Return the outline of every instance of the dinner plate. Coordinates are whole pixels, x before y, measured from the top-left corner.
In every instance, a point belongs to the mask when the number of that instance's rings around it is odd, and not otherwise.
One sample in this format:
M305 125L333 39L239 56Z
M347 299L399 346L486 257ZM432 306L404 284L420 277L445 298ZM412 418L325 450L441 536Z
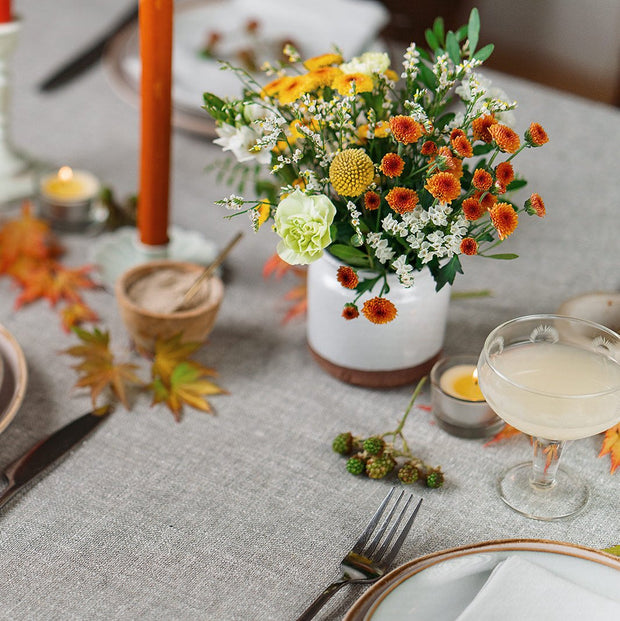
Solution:
M277 49L280 53L284 41L292 41L305 58L328 52L337 44L347 58L369 47L389 18L387 8L373 0L313 0L312 4L298 0L197 0L177 5L174 16L172 92L173 108L172 122L175 127L206 136L215 136L215 124L202 108L204 91L210 91L221 97L236 97L242 94L241 82L232 71L221 71L221 65L217 60L205 58L199 53L211 33L217 33L221 40L217 49L225 58L238 65L237 55L247 49L255 50L260 61L269 60L275 65L277 57L268 58ZM140 62L139 58L138 25L134 23L122 30L111 40L104 53L103 62L111 83L120 96L133 105L139 105ZM247 25L252 19L259 23L259 40L247 30Z
M413 560L392 571L366 591L355 603L345 617L345 621L453 621L468 606L487 580L494 568L501 562L511 556L519 556L599 594L620 602L620 559L599 551L567 543L539 540L520 539L493 541L438 552Z
M8 330L0 324L0 366L3 370L0 374L0 433L5 430L13 419L22 403L25 394L27 383L27 367L23 352L18 342Z

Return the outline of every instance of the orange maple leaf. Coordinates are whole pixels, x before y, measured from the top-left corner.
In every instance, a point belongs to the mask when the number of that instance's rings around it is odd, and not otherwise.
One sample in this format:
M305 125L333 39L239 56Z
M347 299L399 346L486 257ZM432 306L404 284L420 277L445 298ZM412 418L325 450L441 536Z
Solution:
M306 314L307 309L307 286L305 280L303 283L295 287L285 294L284 298L285 300L294 302L288 309L282 320L282 324L286 324L295 317Z
M94 266L84 266L77 268L66 268L60 264L54 263L53 283L47 296L53 306L61 299L71 303L78 303L82 302L81 298L77 291L79 289L92 289L97 287L88 274L94 269Z
M189 360L189 357L201 347L203 343L197 342L185 342L182 338L182 333L178 333L167 339L158 338L155 344L153 361L151 371L152 377L161 377L165 382L169 380L176 366L182 362L186 362L205 375L215 376L218 373L214 369L202 366L201 364L193 360Z
M33 265L32 270L22 283L22 291L15 301L14 306L16 310L23 306L39 299L49 297L49 293L53 285L54 275L54 269L52 263L48 261L44 261L37 264Z
M263 277L266 279L272 276L280 280L286 273L291 272L299 274L303 274L307 271L305 268L295 265L291 265L280 258L278 254L274 254L265 261L263 268Z
M86 322L98 322L99 318L95 311L82 301L78 301L67 306L61 311L61 316L63 329L68 333L73 327Z
M486 442L484 446L488 446L492 444L503 440L511 437L517 435L521 434L521 432L508 424L504 424L504 425L500 431L488 441Z
M81 362L73 367L78 373L78 380L74 386L78 388L82 387L90 390L92 403L96 408L96 401L105 388L109 388L128 410L127 389L131 385L143 387L144 383L135 373L136 365L128 363L117 363L109 347L109 333L99 331L96 327L92 333L75 327L74 331L83 343L62 352L75 357L82 358Z
M599 458L609 453L611 460L610 472L612 475L620 465L620 423L605 432L604 440L599 454Z
M56 257L61 254L62 249L54 238L48 223L31 215L31 204L27 201L23 204L20 217L4 223L0 229L0 273L5 273L15 261L24 256L41 260Z

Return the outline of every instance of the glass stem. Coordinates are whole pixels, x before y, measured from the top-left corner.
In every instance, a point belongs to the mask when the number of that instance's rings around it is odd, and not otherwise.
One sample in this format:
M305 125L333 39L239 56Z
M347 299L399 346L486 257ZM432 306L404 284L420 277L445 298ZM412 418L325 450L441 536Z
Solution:
M541 488L549 488L555 485L555 479L561 456L566 443L563 441L556 441L539 438L533 438L533 464L532 473L530 481L534 486Z

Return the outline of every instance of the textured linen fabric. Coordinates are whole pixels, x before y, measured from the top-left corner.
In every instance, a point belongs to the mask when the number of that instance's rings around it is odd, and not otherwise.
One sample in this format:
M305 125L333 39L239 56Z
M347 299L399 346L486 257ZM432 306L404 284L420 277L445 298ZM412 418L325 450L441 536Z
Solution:
M219 383L231 394L213 397L215 417L188 409L179 425L164 407L150 408L146 398L138 398L133 411L118 410L79 449L0 511L0 620L199 619L229 621L294 619L336 574L338 563L391 485L352 476L331 449L331 439L342 430L366 434L392 429L407 405L412 387L381 391L348 386L328 376L314 364L306 347L303 321L281 326L283 295L293 283L261 279L261 265L274 252L276 237L268 231L253 236L245 219L228 221L212 201L231 193L203 169L222 154L204 138L174 132L171 215L173 224L198 231L222 245L238 230L249 231L230 257L225 300L201 361L219 370ZM501 321L532 312L554 312L565 298L587 291L619 288L619 198L614 166L620 142L620 114L617 110L496 74L493 79L518 101L519 131L535 120L547 129L552 142L517 159L517 167L547 203L547 218L526 218L502 249L522 256L513 262L470 259L454 290L492 289L492 297L454 300L451 305L445 347L446 354L479 352L486 334ZM23 29L13 63L12 132L15 144L53 166L67 164L93 171L122 198L136 191L139 133L139 113L114 93L100 65L58 91L40 95L35 86L53 68L94 37L127 3L117 0L101 3L61 0L51 3L19 0ZM425 553L491 539L534 538L567 541L598 548L620 543L619 503L620 475L609 475L609 458L597 459L601 436L575 442L566 453L566 463L590 480L592 493L588 509L573 519L550 524L529 520L512 512L497 497L496 478L506 467L531 456L525 436L485 448L482 440L460 440L441 431L427 411L416 408L404 430L414 453L445 470L448 481L440 490L411 487L424 501L414 528L395 562L401 563ZM0 279L0 322L14 334L24 349L30 373L27 395L17 417L0 437L0 469L36 441L89 409L88 395L71 389L75 379L70 359L57 353L75 341L61 330L56 314L40 302L14 312L15 293L7 279ZM129 355L128 340L111 293L93 290L86 299L98 311L120 357ZM64 235L68 265L84 265L96 240L83 235ZM361 590L354 587L340 592L317 618L340 619ZM419 403L430 402L427 389Z

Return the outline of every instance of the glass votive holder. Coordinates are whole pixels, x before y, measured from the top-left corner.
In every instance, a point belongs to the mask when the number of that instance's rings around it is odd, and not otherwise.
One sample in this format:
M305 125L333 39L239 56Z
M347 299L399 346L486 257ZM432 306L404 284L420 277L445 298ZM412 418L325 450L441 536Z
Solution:
M473 377L479 357L471 355L456 355L439 359L433 367L430 374L431 388L431 403L433 415L441 428L453 435L465 438L482 438L494 435L503 427L504 421L498 417L485 400Z

